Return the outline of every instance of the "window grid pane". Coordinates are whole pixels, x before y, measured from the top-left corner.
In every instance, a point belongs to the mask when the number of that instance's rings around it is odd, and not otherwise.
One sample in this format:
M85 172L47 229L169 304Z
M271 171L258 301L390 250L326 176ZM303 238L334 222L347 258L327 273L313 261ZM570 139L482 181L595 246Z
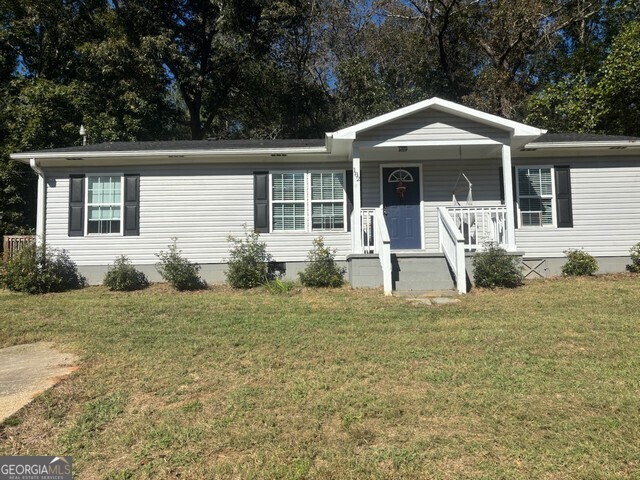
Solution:
M112 176L98 176L96 177L89 177L88 202L90 204L120 204L121 188L121 182L120 177Z
M312 206L312 229L344 229L344 216L343 203L314 203Z
M305 201L304 173L279 173L272 175L272 197L274 201Z
M342 200L344 197L344 175L341 173L311 173L311 180L312 200Z
M305 216L304 212L305 208L305 203L274 203L273 208L273 227L274 231L299 230L305 230Z

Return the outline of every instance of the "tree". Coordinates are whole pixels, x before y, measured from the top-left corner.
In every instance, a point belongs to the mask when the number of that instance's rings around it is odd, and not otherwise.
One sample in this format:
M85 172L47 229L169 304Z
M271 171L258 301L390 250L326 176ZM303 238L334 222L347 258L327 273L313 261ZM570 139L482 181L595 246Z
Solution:
M268 49L265 32L261 29L262 7L260 3L252 0L226 0L218 2L191 0L114 0L113 4L118 17L125 29L128 41L136 49L149 48L166 70L166 75L176 84L188 113L188 123L192 139L201 139L211 133L215 124L216 130L222 131L228 126L224 123L223 112L230 106L232 98L237 94L237 84L242 81L243 67L264 56Z
M529 114L526 121L557 132L574 131L621 135L640 136L640 93L637 88L640 83L640 21L632 21L626 25L614 39L609 54L595 72L588 76L569 76L557 83L549 85L543 91L529 98Z
M72 0L61 2L38 0L4 0L0 12L0 50L7 53L0 62L0 132L2 140L0 147L0 234L11 233L23 227L34 225L35 176L29 167L9 160L10 152L51 148L78 144L81 140L77 130L82 123L87 124L90 141L152 139L169 136L171 105L163 70L161 79L148 56L134 55L123 41L122 31L115 22L115 14L106 0Z
M600 112L600 129L612 134L640 136L640 62L640 21L636 20L628 24L614 40L611 48L611 52L605 61L600 71L600 79L596 87L596 95L600 98L596 105Z

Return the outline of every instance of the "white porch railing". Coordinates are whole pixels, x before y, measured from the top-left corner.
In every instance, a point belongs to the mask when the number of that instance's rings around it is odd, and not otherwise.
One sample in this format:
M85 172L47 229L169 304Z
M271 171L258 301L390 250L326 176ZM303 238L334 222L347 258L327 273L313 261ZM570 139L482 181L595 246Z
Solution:
M477 206L461 206L459 207L449 207L446 209L449 213L457 229L462 233L466 250L476 250L482 247L483 243L488 241L496 243L505 248L509 243L507 233L507 208L504 206L491 206L487 207Z
M385 295L392 295L392 271L391 256L390 239L383 213L381 208L373 209L361 209L361 223L362 229L361 233L362 237L363 253L377 254L380 260L383 276L383 285Z
M456 282L456 287L459 293L463 294L467 292L465 254L465 239L453 220L446 208L440 206L437 211L438 212L439 238L439 247L441 252L443 252L454 274Z
M370 254L377 253L375 245L374 220L374 216L375 208L369 208L367 209L361 209L360 213L361 219L361 244L363 247L363 253Z

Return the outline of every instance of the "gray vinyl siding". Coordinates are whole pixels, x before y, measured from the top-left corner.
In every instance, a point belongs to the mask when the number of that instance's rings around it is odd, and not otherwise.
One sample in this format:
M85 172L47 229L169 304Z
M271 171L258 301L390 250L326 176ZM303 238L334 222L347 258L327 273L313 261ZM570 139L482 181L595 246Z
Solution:
M573 212L573 228L533 227L520 228L516 230L516 241L518 249L524 251L527 257L561 257L566 249L581 248L596 256L627 256L631 246L640 241L640 159L636 158L612 158L570 159L516 159L515 165L570 165Z
M435 110L430 109L397 120L364 132L358 135L358 140L365 141L375 140L394 141L433 140L476 140L489 138L500 141L507 141L509 136L502 130L473 121Z
M178 238L178 246L189 260L204 264L225 262L228 256L229 244L227 240L229 235L242 236L244 224L251 230L253 226L253 172L271 170L267 165L244 165L186 166L177 167L169 166L128 168L68 169L47 169L46 241L51 247L67 250L71 258L79 265L106 265L123 253L135 264L153 264L157 262L156 253L167 248L173 236ZM69 181L68 176L73 173L114 173L140 173L140 236L100 235L68 237L68 213ZM327 245L337 249L337 259L344 259L351 250L352 241L350 232L315 231L261 234L261 238L276 261L304 261L314 239L322 234ZM347 169L346 164L323 164L308 168L298 165L278 165L277 170L292 170Z

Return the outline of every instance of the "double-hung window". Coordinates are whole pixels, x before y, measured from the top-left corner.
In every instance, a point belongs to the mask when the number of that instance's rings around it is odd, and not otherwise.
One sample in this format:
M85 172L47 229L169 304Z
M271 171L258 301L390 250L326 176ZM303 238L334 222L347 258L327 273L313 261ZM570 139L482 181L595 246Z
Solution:
M276 173L272 174L272 193L273 215L272 219L274 231L288 231L305 230L305 203L306 195L305 174L300 172L292 173L287 172L285 173Z
M521 226L551 226L555 225L554 218L554 200L553 167L518 167L517 172L518 202Z
M306 231L329 230L345 230L346 205L345 198L345 172L320 171L316 172L271 172L271 213L272 231Z
M92 234L117 234L121 233L122 203L122 182L120 176L105 175L87 176L87 233Z
M344 229L345 223L345 209L344 200L345 196L344 187L344 173L340 172L313 172L310 174L311 180L311 224L312 230L325 230Z

